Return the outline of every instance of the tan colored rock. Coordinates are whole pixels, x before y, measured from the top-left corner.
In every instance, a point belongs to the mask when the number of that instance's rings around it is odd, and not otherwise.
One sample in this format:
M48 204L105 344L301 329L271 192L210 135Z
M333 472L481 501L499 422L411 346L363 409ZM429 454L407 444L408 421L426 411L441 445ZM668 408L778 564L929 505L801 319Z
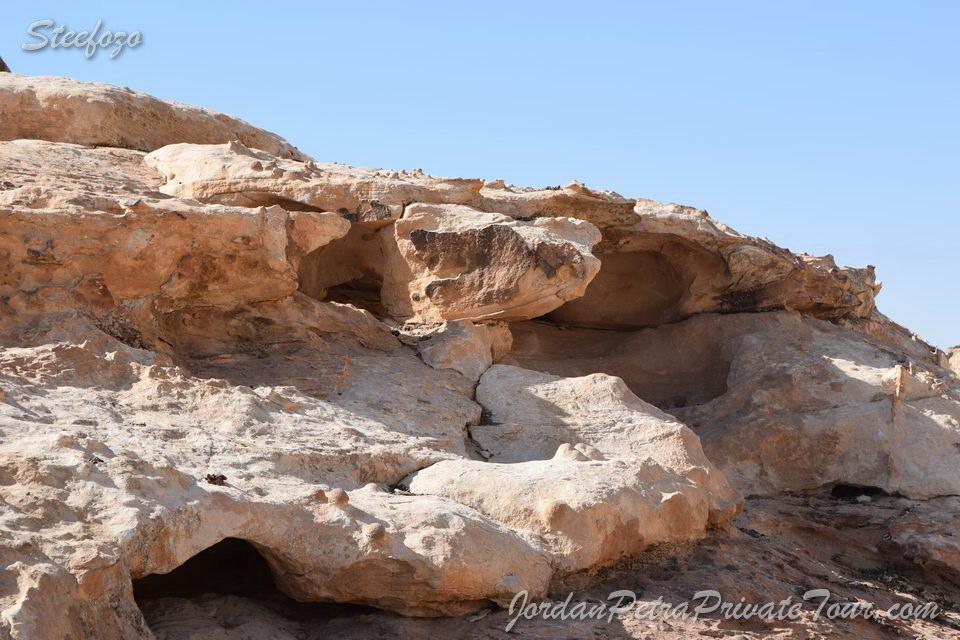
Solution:
M251 326L274 326L285 331L283 343L265 334L251 337L259 349L184 360L187 369L171 365L165 358L123 344L75 318L38 334L4 332L0 357L0 378L4 402L0 404L0 468L17 482L0 490L11 517L35 523L0 545L0 554L27 563L8 572L26 589L10 595L18 605L4 614L17 635L34 638L81 628L80 616L102 618L86 638L147 637L124 580L169 570L226 536L251 540L274 567L280 587L295 597L364 602L422 616L473 609L479 601L508 599L517 588L542 592L551 570L540 552L512 534L452 502L352 491L348 501L339 487L358 487L372 480L394 483L416 469L445 458L465 454L462 428L480 417L458 375L431 370L398 345L393 352L366 349L343 333L322 335L294 331L274 313L271 323L250 321ZM38 542L57 580L32 586L27 576L39 568L21 549L27 537ZM365 527L379 523L385 527L375 549L368 548ZM119 598L122 606L109 614L98 609L101 598ZM63 616L51 616L46 608L63 592ZM314 499L318 482L331 498L324 503ZM502 550L495 561L481 557L489 547ZM223 479L200 484L203 477ZM68 539L56 534L71 529Z
M209 109L165 101L122 87L50 76L28 76L10 73L0 76L0 140L32 139L149 151L174 143L216 144L237 140L247 145L282 157L307 159L300 151L275 134L257 128L239 119Z
M573 300L550 316L561 323L587 327L614 328L637 328L671 322L702 312L733 312L788 308L827 318L869 316L874 309L873 300L880 286L875 281L872 267L857 269L837 267L830 256L820 257L792 253L760 238L744 235L710 218L707 212L676 204L665 204L645 199L631 200L612 192L592 190L575 181L563 187L540 189L519 188L498 183L487 183L481 191L483 209L497 211L522 219L559 216L574 217L593 223L604 236L594 252L604 265L583 297Z
M441 495L472 507L496 521L541 540L555 562L567 572L611 563L623 556L635 554L655 543L700 538L709 527L727 524L739 509L739 500L704 455L696 435L685 426L634 396L618 378L597 374L581 378L563 379L514 367L495 364L482 376L476 398L486 408L491 424L471 426L470 433L488 461L448 460L424 469L405 482L411 493Z
M415 204L407 207L403 217L393 225L393 238L383 238L386 264L382 296L384 303L394 317L430 322L455 319L484 320L513 320L530 318L545 314L582 293L601 266L589 250L600 238L594 226L579 220L560 218L521 222L500 214L482 212L464 206Z
M935 620L883 616L882 621L816 619L814 605L802 606L795 619L731 623L704 615L666 623L636 615L639 606L655 606L657 602L693 606L690 595L708 586L721 592L728 603L764 604L790 598L793 604L800 600L797 583L815 588L824 583L838 602L872 603L883 612L893 604L921 607L930 602L951 603L958 575L920 550L950 542L950 527L957 528L957 497L920 501L878 496L867 503L827 496L793 496L748 499L735 531L721 530L694 544L673 547L669 552L670 566L666 569L661 555L646 556L592 580L559 587L544 602L557 611L571 611L580 601L592 606L606 601L613 590L632 589L637 595L637 607L614 618L518 618L510 635L541 640L568 640L572 638L601 638L613 640L688 640L692 638L739 638L753 636L766 638L815 637L881 640L894 636L953 640L958 614L945 606ZM303 611L272 599L212 594L202 598L162 598L144 602L144 614L159 640L242 640L267 636L284 640L318 637L345 640L385 637L410 639L500 637L517 612L493 607L476 615L426 620L373 611L323 608L314 616L295 615ZM909 542L900 535L905 529L918 532ZM871 576L863 579L827 578L823 576ZM575 594L563 610L569 589Z
M192 198L205 202L246 206L279 205L294 209L309 208L340 213L354 222L372 229L388 225L402 215L404 204L411 202L436 202L467 203L476 200L482 181L459 179L438 179L421 175L391 172L332 163L306 163L289 160L235 143L220 145L171 145L147 155L147 164L163 174L167 181L160 189L165 193L183 198Z
M954 470L960 462L960 389L955 379L936 364L930 353L915 360L855 331L788 312L760 314L702 315L677 324L633 332L560 329L542 322L513 325L514 350L504 361L565 376L602 372L621 376L634 392L668 410L696 430L710 459L722 469L737 489L746 494L771 494L781 491L803 491L840 484L878 487L887 492L922 498L960 493L960 480Z
M487 325L477 325L468 321L447 321L434 332L417 341L416 346L422 360L435 369L451 369L457 371L473 383L477 382L482 374L492 365L494 357L494 341L501 342L503 329L509 332L508 328L499 325L494 328ZM502 344L497 346L502 350Z
M511 351L513 339L509 323L488 323L484 325L490 338L492 359L494 363L498 363Z
M874 298L880 287L876 284L872 266L864 269L838 268L831 256L821 257L794 254L760 238L748 237L710 218L705 212L688 207L638 200L632 225L604 228L604 241L597 252L604 266L583 297L569 303L550 316L558 322L580 326L608 328L636 328L663 324L706 312L738 312L787 308L824 318L867 317L874 311Z
M346 238L348 222L335 213L202 203L157 193L163 179L143 163L140 152L37 141L17 141L0 145L9 186L1 192L4 323L0 335L0 466L15 482L0 489L15 518L33 523L0 546L12 591L2 620L10 637L147 638L149 634L130 589L130 580L170 571L224 538L247 539L270 566L279 589L296 598L369 604L413 615L458 614L491 601L505 603L520 589L540 595L556 571L545 548L496 520L444 498L356 490L373 482L389 488L414 471L471 454L466 426L480 422L480 406L472 401L473 381L450 369L427 367L368 312L346 305L320 302L296 291L307 264L322 272L317 251ZM509 347L509 328L474 326L484 351L476 368L449 356L448 363L474 375ZM536 246L565 228L575 240L597 234L572 220L523 225L506 217L503 225L532 227L516 234ZM599 455L582 442L570 459ZM27 551L26 539L34 540L45 561Z
M604 235L596 250L604 267L581 299L571 299L551 316L558 321L572 325L612 328L634 328L671 322L699 313L793 308L822 318L865 317L873 311L873 299L879 289L871 269L838 268L830 257L797 256L763 239L742 235L692 207L630 200L613 193L593 191L576 182L557 189L524 189L474 180L450 179L336 165L285 161L236 143L228 145L177 145L152 153L147 161L167 177L164 193L214 203L253 206L279 204L288 208L310 208L337 212L372 230L397 220L408 202L460 204L521 219L571 217L592 222Z
M482 202L481 207L485 210L499 211L514 218L527 219L543 216L556 217L574 217L588 221L601 230L631 225L636 222L635 199L625 198L614 192L589 189L579 182L572 182L562 187L536 189L506 185L501 181L487 182L481 191Z
M300 257L347 233L350 225L335 213L289 212L277 207L251 209L194 203L149 195L152 175L143 172L137 152L93 149L36 141L0 142L0 160L10 169L4 173L15 187L0 193L4 232L0 237L0 264L5 272L0 288L4 303L0 313L25 315L81 309L103 325L125 326L148 341L155 340L158 317L191 306L226 306L280 299L295 292L298 285L296 267ZM42 163L49 163L50 169L39 169Z
M960 384L941 353L875 311L873 271L845 269L735 232L694 209L592 191L577 183L546 190L312 162L278 137L222 115L103 85L1 74L0 139L0 152L0 637L6 640L231 640L268 637L458 637L502 633L504 613L486 609L525 591L533 601L571 585L594 585L600 567L637 567L618 585L668 585L674 595L714 585L726 592L783 597L827 578L845 599L870 596L846 577L883 586L887 571L920 576L911 594L958 582L955 528L957 483ZM711 621L649 631L633 623L531 626L533 636L566 637L737 632ZM365 604L408 616L461 616L431 623L335 607ZM914 623L891 627L903 635L936 635L951 626ZM730 528L739 500L721 471L743 492L761 494ZM803 620L780 635L829 635L832 630ZM885 598L907 592L898 584L871 588ZM866 622L855 629L884 635L892 629ZM244 560L259 563L259 573L244 576Z

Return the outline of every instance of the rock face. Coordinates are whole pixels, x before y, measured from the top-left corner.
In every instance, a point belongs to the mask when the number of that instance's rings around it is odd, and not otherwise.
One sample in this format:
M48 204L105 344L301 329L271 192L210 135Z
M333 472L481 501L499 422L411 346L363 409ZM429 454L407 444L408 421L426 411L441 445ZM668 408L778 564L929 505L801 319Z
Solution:
M230 117L105 85L5 74L0 81L0 638L14 640L205 639L471 635L499 633L480 618L523 592L534 599L640 561L653 577L673 570L663 558L717 552L692 568L746 589L735 569L765 574L773 593L787 590L784 565L797 584L828 573L881 570L878 548L896 570L948 599L960 584L960 562L952 531L960 517L960 390L955 359L923 343L876 311L874 271L836 267L832 259L799 255L729 229L697 210L589 190L578 183L546 189L313 162L277 136ZM621 636L587 625L573 630L546 625L530 631L535 637L642 637L646 630L626 625ZM807 518L850 519L857 535L803 527L793 510ZM840 540L859 554L849 566L825 550ZM695 626L712 637L738 629ZM798 632L823 631L804 618ZM810 546L796 567L794 549ZM904 633L930 630L907 622Z
M791 312L759 314L700 315L677 324L631 332L562 329L546 323L513 324L514 349L505 361L570 377L599 370L622 377L634 392L666 409L698 431L708 457L722 469L734 485L746 495L810 490L842 484L876 487L887 492L922 498L960 493L960 476L955 471L960 461L960 385L954 375L937 365L931 352L926 358L910 359L896 345L879 342L853 330Z
M393 237L385 236L385 272L382 296L387 309L395 317L424 322L447 320L519 320L540 316L581 295L601 266L589 250L601 239L596 229L588 223L570 218L551 218L522 222L501 214L482 212L465 206L415 204L407 207L402 217L393 226Z
M601 374L568 379L497 364L485 372L477 389L477 400L487 409L489 424L474 425L469 431L486 461L460 459L440 462L411 476L404 484L415 494L440 495L469 506L504 525L537 537L549 552L553 562L568 571L587 569L639 551L655 543L700 537L708 526L728 522L739 508L739 500L701 450L697 437L689 428L634 396L620 379Z
M731 312L791 308L819 317L869 316L874 308L874 298L879 289L871 266L864 269L838 268L830 256L818 257L791 253L765 240L744 235L710 218L705 211L674 204L664 204L645 199L630 200L610 192L597 192L575 182L562 188L541 190L514 188L498 182L486 185L481 192L483 206L517 217L571 216L592 222L604 235L595 252L604 266L584 295L550 315L555 321L580 326L623 329L658 325L708 311Z
M236 118L208 109L164 101L126 88L56 77L30 77L12 73L0 77L0 140L35 139L98 146L117 147L149 151L177 142L212 144L238 140L245 144L284 157L304 159L304 155L277 135L252 126Z
M404 204L412 202L445 203L468 203L476 200L483 181L458 179L437 179L418 172L411 173L351 167L335 163L296 162L297 158L285 160L262 146L252 149L232 141L222 146L187 144L171 145L147 155L146 163L159 171L168 181L160 189L165 193L182 198L192 198L207 202L248 206L283 203L289 208L334 211L363 226L374 228L388 225L402 215Z

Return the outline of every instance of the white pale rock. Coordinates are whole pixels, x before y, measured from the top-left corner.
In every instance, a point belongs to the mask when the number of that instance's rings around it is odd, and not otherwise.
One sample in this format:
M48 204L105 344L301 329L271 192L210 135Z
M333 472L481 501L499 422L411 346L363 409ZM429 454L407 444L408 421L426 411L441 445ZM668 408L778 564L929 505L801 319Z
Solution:
M336 163L297 162L233 142L220 145L181 144L168 146L149 154L145 161L166 177L162 192L182 198L194 198L203 202L251 206L270 204L337 212L358 224L370 228L378 228L389 224L400 216L406 203L417 201L467 203L477 200L481 181L464 179L437 179L420 175L391 175L375 169L354 167Z
M424 362L437 369L451 369L457 371L473 382L477 382L482 374L490 367L494 360L495 343L503 340L502 333L510 330L502 325L480 325L467 321L448 321L443 324L441 328L418 343L417 349ZM497 344L497 351L502 350L502 345Z
M737 489L746 494L774 494L781 491L808 491L839 484L868 486L917 498L960 494L960 477L955 471L960 463L960 380L938 364L936 352L914 351L913 340L874 339L854 330L788 312L758 314L701 315L679 323L632 332L562 329L538 322L513 325L514 349L505 362L568 376L600 372L621 376L633 391L667 409L696 430L710 459L722 469Z
M694 539L703 536L709 527L727 524L739 508L740 500L705 456L696 435L684 425L633 395L620 379L600 374L570 380L509 366L494 365L482 377L476 396L486 409L492 423L471 427L471 435L488 457L488 461L448 460L419 471L405 482L412 493L444 496L468 505L510 528L534 536L548 549L553 560L569 572L605 564L661 541Z

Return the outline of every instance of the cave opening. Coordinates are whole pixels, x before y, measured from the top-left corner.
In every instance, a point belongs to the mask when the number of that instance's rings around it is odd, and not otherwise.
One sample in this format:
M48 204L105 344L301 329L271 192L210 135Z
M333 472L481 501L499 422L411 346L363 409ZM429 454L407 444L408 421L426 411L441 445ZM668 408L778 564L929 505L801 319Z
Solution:
M384 260L379 231L355 225L345 236L316 249L302 258L298 267L299 291L317 300L347 303L369 311L378 317L383 317L386 312L381 302Z
M725 394L731 365L731 355L724 345L729 338L723 318L715 315L706 315L656 327L628 331L564 326L548 321L537 320L511 323L512 349L500 362L566 377L574 377L602 373L619 377L640 398L668 412L706 403Z
M569 326L617 330L633 330L673 323L700 312L714 309L715 303L711 292L722 290L730 276L726 264L720 256L693 242L671 235L641 234L611 250L601 251L596 255L601 261L601 269L581 297L568 302L546 316L546 320Z
M859 500L861 497L874 498L884 497L890 494L882 488L873 486L838 483L832 487L830 493L833 498L843 500Z
M280 594L268 564L252 544L245 540L234 538L225 539L195 555L169 573L163 574L152 574L133 580L134 595L137 600L171 597L194 598L207 593L253 597Z
M378 610L368 606L327 602L300 602L288 596L279 589L270 566L254 545L240 538L227 538L200 552L167 574L152 574L133 580L134 598L151 630L159 640L174 640L182 637L181 632L185 624L191 627L200 626L214 637L230 640L253 637L249 633L262 630L263 626L277 625L298 627L304 630L322 630L327 622L347 616L367 614Z

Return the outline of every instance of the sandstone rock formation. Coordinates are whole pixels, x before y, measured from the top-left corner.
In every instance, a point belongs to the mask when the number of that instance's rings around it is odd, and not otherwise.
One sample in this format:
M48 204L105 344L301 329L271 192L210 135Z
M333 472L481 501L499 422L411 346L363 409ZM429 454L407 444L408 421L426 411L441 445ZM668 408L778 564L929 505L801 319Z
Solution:
M506 606L517 593L543 599L571 585L597 589L605 574L689 587L708 574L743 596L790 592L799 582L850 574L838 588L850 597L889 598L904 591L960 600L960 555L954 534L960 518L960 390L955 361L877 312L874 270L844 268L740 234L697 210L593 191L579 184L533 191L505 184L313 162L277 136L227 116L104 85L5 73L0 84L0 639L54 640L472 636L501 634ZM643 637L644 627L552 626L531 622L533 637ZM733 634L738 628L704 622L662 637ZM900 632L938 634L953 623L890 622ZM863 587L870 571L897 571L913 590L880 578ZM789 632L825 632L805 616ZM764 582L753 593L738 571ZM849 637L876 637L851 626Z
M469 429L485 460L458 459L439 462L417 473L403 483L415 494L440 495L469 506L503 524L540 537L553 562L568 571L588 569L637 552L657 542L677 541L700 536L708 526L727 522L738 510L739 500L704 455L695 434L685 426L634 396L620 379L602 374L568 379L497 364L486 371L477 389L477 400L487 409L489 422Z
M0 76L0 140L33 139L150 151L177 142L212 144L236 140L253 147L284 157L304 159L304 155L277 135L252 126L241 120L209 109L165 101L122 87L55 77L30 77L17 74Z
M960 494L958 423L960 419L960 383L949 371L937 365L932 353L913 360L894 344L879 342L851 329L786 311L762 314L703 314L679 323L633 332L617 332L563 328L540 322L513 324L513 349L506 362L572 377L599 370L622 377L633 392L668 410L698 432L707 455L743 493L756 494L808 490L850 483L914 497Z
M599 240L599 233L591 224L571 218L550 218L524 222L500 214L483 212L461 205L411 204L393 226L393 237L384 234L385 272L382 293L383 302L392 316L422 322L432 322L449 319L492 320L519 320L540 316L581 295L601 266L590 250Z

